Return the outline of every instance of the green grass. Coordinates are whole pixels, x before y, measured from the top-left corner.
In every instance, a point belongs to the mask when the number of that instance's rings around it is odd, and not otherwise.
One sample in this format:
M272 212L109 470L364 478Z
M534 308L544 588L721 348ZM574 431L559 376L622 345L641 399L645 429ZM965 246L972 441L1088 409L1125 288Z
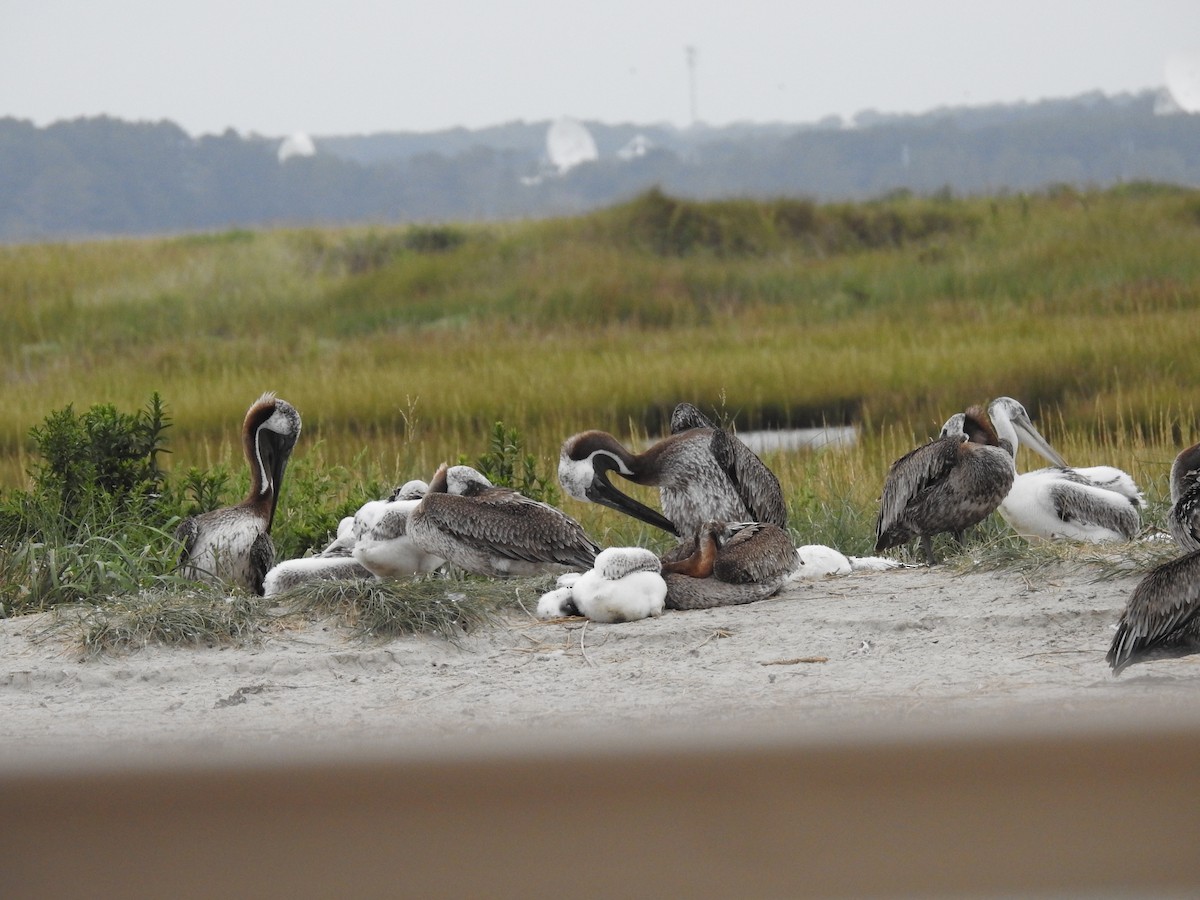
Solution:
M136 410L157 390L173 420L164 465L176 485L191 468L228 471L228 502L247 488L238 431L246 407L264 390L275 390L300 410L305 425L285 485L275 532L282 559L324 543L340 516L410 477L430 478L438 463L483 455L497 420L516 430L542 474L553 476L562 439L585 428L603 428L636 445L660 435L673 404L689 399L742 429L854 423L863 439L850 450L765 455L784 486L796 541L828 543L855 554L869 552L879 489L890 462L933 434L951 412L1005 393L1025 403L1046 435L1072 464L1114 464L1130 471L1148 493L1150 525L1162 524L1170 463L1180 448L1199 439L1200 357L1194 350L1200 292L1200 191L1133 184L1101 193L1060 189L1037 195L965 199L898 197L871 203L823 206L802 201L687 203L652 193L610 210L577 219L438 229L370 228L246 231L174 238L0 247L0 489L27 489L33 464L29 431L54 410L103 403ZM597 505L560 501L601 542L665 546L665 536ZM145 540L161 578L169 572L165 548L152 534ZM136 572L124 580L129 590L157 589ZM631 490L653 504L653 491Z
M1200 360L1189 350L1200 291L1199 227L1193 191L1127 191L939 202L910 199L815 210L835 232L850 215L914 219L940 210L948 223L941 231L895 226L899 238L873 243L760 233L765 207L750 205L734 214L717 205L692 204L690 217L716 219L724 237L664 255L628 232L638 204L580 219L461 229L461 241L435 253L412 249L403 230L239 232L239 241L180 239L11 247L0 250L0 344L8 361L0 407L0 484L19 484L28 429L50 409L105 401L132 408L157 389L175 415L175 463L204 466L236 459L236 425L242 409L264 389L275 389L302 410L308 438L320 439L341 465L366 449L379 464L419 468L475 450L478 435L499 418L515 427L548 459L566 434L590 425L624 433L651 426L679 398L713 406L725 395L740 427L855 420L872 429L899 422L919 431L969 402L1006 392L1075 429L1095 421L1145 423L1167 416L1188 429L1200 396ZM367 264L343 262L372 244L392 248Z

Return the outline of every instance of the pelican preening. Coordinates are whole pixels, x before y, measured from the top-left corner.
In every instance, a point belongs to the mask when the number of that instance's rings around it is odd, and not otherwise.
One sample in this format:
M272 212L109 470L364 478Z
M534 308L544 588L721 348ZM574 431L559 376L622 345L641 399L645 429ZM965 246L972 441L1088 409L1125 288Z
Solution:
M787 509L778 480L753 452L729 432L715 426L690 403L681 403L673 411L670 434L640 454L630 451L608 432L588 431L571 436L562 444L558 479L568 494L575 499L603 504L687 540L709 521L760 521L786 528ZM662 514L619 491L608 478L612 471L638 484L659 487Z
M1170 495L1172 505L1167 517L1169 531L1181 548L1186 552L1200 550L1200 444L1195 444L1179 453L1172 466L1170 476Z
M673 553L674 559L662 563L662 573L667 585L666 607L670 609L693 609L750 603L776 594L802 564L795 546L785 530L771 523L710 521L698 530L691 541L686 544L686 555Z
M174 534L183 544L179 571L185 577L203 581L233 585L253 593L262 594L264 577L274 564L274 548L270 533L285 470L301 429L301 417L292 405L269 392L260 396L247 411L242 428L243 449L250 469L251 483L248 495L240 504L204 513L182 520Z
M960 544L965 530L983 520L1000 505L1012 485L1014 474L1010 441L999 436L983 407L974 406L965 411L963 432L940 437L910 452L893 463L886 478L876 525L876 553L919 538L929 566L936 563L931 539L935 534L950 532Z
M600 549L575 520L553 506L528 498L513 489L494 486L485 476L470 467L442 465L430 483L428 492L412 511L408 521L408 535L423 551L445 559L471 574L501 577L590 569Z
M1158 658L1180 656L1200 652L1200 551L1194 551L1154 569L1137 585L1121 616L1106 659L1115 675L1131 664Z

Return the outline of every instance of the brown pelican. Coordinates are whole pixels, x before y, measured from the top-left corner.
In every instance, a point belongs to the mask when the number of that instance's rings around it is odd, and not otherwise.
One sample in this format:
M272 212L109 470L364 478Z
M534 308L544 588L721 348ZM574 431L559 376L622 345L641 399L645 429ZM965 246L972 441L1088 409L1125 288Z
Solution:
M576 521L552 506L527 498L515 490L495 486L479 472L467 466L446 467L443 463L432 480L428 492L409 516L408 534L421 549L454 564L471 574L502 577L591 568L599 549Z
M1115 676L1129 665L1157 658L1187 655L1200 651L1200 550L1164 564L1149 572L1136 587L1123 612L1106 658Z
M1035 427L1022 404L1010 397L999 397L989 405L988 412L999 437L1011 444L1015 462L1020 436L1040 455L1051 462L1052 466L1016 475L1011 489L999 508L1000 514L1017 533L1025 538L1066 539L1093 543L1133 540L1141 528L1139 510L1144 500L1132 478L1122 470L1107 466L1071 468ZM943 434L952 429L957 416L946 423Z
M248 496L239 504L190 517L181 522L174 533L183 544L179 572L185 577L216 583L233 584L253 593L262 594L264 576L274 563L274 548L270 534L285 469L301 429L301 417L292 405L269 392L263 394L248 410L242 428L243 449L250 469L251 484Z
M574 578L560 578L560 588L543 595L538 605L538 615L544 618L580 614L596 622L611 623L630 622L663 614L667 585L660 573L661 563L652 551L638 547L615 547L606 549L597 554L593 568Z
M379 508L371 523L362 529L356 537L352 552L353 558L379 577L397 577L430 573L445 564L445 559L427 552L417 545L409 533L410 516L429 490L425 482L410 482L392 494L393 498Z
M1000 505L1011 487L1015 472L1008 441L999 438L983 407L973 406L964 413L964 433L948 434L910 452L893 463L885 481L876 528L876 553L919 538L929 566L936 562L932 544L933 535L949 531L961 545L963 531L984 519Z
M632 453L607 432L589 431L572 436L563 443L559 465L559 480L571 498L604 504L685 539L690 537L709 520L760 521L786 528L787 510L778 480L753 452L729 432L715 426L689 403L680 403L672 413L671 434L641 453ZM612 471L638 484L659 487L663 515L621 492L608 479Z
M801 563L795 547L786 531L771 523L730 523L711 521L704 524L685 545L689 555L672 554L672 559L663 558L662 573L667 585L666 608L671 609L693 609L750 603L773 595L794 575Z
M1180 452L1173 463L1170 476L1170 493L1172 505L1167 518L1169 531L1181 548L1186 551L1200 550L1200 442Z

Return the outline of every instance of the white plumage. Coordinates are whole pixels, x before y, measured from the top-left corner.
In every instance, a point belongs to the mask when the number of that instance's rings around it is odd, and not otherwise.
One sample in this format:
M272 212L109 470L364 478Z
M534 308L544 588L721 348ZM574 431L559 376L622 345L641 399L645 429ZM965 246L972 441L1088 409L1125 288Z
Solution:
M664 610L667 586L660 572L661 564L654 552L638 547L608 548L597 555L593 568L579 575L566 586L561 585L538 600L538 615L544 618L572 614L571 608L591 620L604 623L628 622L661 615Z
M352 554L354 559L378 577L401 577L432 572L445 564L445 559L425 551L413 541L409 533L409 523L412 512L421 501L416 499L390 501L377 511L372 522L364 528L355 540Z
M288 560L278 564L268 571L263 581L263 595L269 597L277 595L300 585L315 581L334 580L367 579L371 577L370 571L348 556L323 556L319 555Z
M1027 539L1065 539L1091 543L1133 540L1141 528L1139 509L1143 504L1143 497L1132 477L1122 470L1110 466L1070 467L1035 427L1022 404L1010 397L1000 397L991 402L988 412L1000 437L1011 444L1015 464L1020 437L1037 453L1054 465L1017 475L998 511L1016 533ZM961 416L953 416L943 427L943 435L962 429Z

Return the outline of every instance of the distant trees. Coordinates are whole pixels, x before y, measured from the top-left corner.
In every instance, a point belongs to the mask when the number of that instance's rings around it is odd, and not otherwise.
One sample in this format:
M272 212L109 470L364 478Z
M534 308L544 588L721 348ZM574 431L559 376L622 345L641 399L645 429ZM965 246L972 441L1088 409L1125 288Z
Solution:
M1107 99L1099 95L1028 105L944 110L920 116L860 115L854 128L779 125L686 129L590 124L602 158L559 175L540 177L546 123L513 123L475 133L460 129L429 135L381 135L317 140L318 155L277 162L277 140L228 132L194 139L171 122L131 123L103 117L62 122L43 128L12 118L0 119L0 242L291 224L473 220L572 214L626 200L655 186L686 199L802 197L823 201L866 199L902 189L927 195L947 190L960 194L1027 191L1058 183L1100 187L1135 180L1200 186L1200 116L1155 114L1154 92ZM622 161L615 152L637 134L649 138L650 152Z

